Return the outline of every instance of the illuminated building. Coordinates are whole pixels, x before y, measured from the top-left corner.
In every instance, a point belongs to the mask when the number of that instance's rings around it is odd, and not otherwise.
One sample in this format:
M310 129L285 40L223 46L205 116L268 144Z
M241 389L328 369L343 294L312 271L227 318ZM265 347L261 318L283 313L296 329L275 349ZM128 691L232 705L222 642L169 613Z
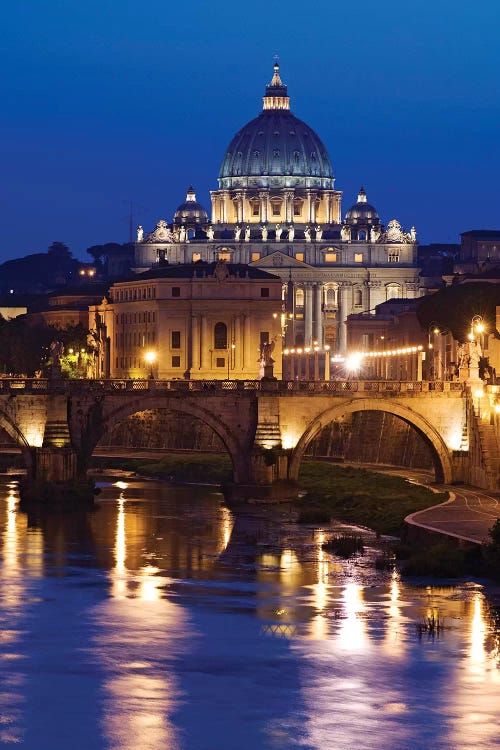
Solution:
M368 201L366 193L361 187L356 202L342 218L341 207L342 192L335 189L333 169L325 146L316 133L291 112L287 88L280 78L279 65L275 64L273 77L266 89L261 113L241 128L231 141L222 159L217 188L211 192L212 213L210 220L190 187L185 203L178 208L172 225L161 219L150 233L139 227L135 247L135 265L137 273L148 270L157 263L183 264L202 260L208 262L218 259L270 271L283 281L287 318L285 341L286 346L328 344L335 351L344 351L346 344L345 322L349 314L367 311L390 298L414 298L422 293L416 261L417 242L415 228L406 233L395 218L384 227L375 208Z
M102 376L173 379L179 378L198 379L254 379L263 375L260 354L265 343L274 344L272 356L276 360L274 375L281 378L281 304L282 284L279 278L257 268L220 262L209 264L203 262L177 265L161 264L131 280L115 283L110 289L109 298L101 304L90 308L90 319L100 321L102 363L101 372Z

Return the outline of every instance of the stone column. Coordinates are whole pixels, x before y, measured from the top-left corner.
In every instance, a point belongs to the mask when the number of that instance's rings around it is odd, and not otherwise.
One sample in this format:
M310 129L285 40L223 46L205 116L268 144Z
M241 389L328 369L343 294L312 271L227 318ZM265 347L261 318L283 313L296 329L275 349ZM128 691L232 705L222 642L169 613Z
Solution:
M313 289L311 283L306 283L305 285L305 338L304 342L305 346L310 346L312 342L313 322Z
M235 345L234 358L234 368L237 372L235 374L236 378L240 374L242 369L243 351L243 343L241 333L241 316L236 316L234 320L234 341Z
M250 316L246 315L244 319L244 331L243 354L244 359L243 364L243 369L247 371L250 369L251 363L251 351L250 347L251 335L251 323Z
M260 206L260 221L265 224L268 220L268 192L266 191L259 192Z
M243 196L241 191L236 192L236 207L237 219L237 223L240 224L243 222Z
M309 191L309 198L310 202L309 207L309 221L314 224L316 223L316 203L317 193L314 191Z
M284 192L285 202L285 222L289 223L293 222L293 202L294 192L289 190Z
M326 223L328 224L332 223L332 197L329 193L326 197Z
M344 355L346 351L346 319L348 313L347 296L350 291L351 282L344 282L339 285L339 352Z
M205 371L209 368L210 343L209 341L207 317L204 314L201 319L201 370ZM202 373L206 376L206 372Z
M191 321L191 368L196 373L200 368L200 333L199 316L192 316Z
M317 341L319 346L322 346L323 340L322 310L323 292L323 286L321 283L317 283L315 288L316 292L316 302L315 325L314 340Z

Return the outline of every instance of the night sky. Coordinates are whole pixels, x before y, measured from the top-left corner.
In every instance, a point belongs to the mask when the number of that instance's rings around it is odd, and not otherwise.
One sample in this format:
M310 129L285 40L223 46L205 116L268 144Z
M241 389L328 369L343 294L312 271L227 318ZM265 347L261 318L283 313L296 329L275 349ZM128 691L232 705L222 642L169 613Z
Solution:
M385 224L396 216L407 229L415 223L420 242L456 242L460 232L475 228L499 228L498 187L500 156L498 144L500 47L498 41L499 1L461 2L453 0L334 3L330 0L299 2L199 0L176 4L158 0L131 3L127 0L24 0L3 6L0 53L2 72L0 156L2 167L0 190L1 235L0 260L46 249L52 241L65 241L79 258L91 244L128 240L128 202L135 202L134 226L140 223L149 231L160 217L170 221L191 182L200 201L210 210L209 190L216 188L219 163L234 133L260 112L265 84L270 80L275 53L280 57L280 73L289 90L292 111L317 131L327 147L346 212L362 184Z

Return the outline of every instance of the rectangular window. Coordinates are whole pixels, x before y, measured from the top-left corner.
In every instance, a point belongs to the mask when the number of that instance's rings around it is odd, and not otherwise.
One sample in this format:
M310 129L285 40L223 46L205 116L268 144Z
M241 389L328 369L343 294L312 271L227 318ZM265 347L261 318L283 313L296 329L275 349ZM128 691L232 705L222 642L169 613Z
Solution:
M181 347L181 332L179 331L172 331L171 334L171 348L174 349L180 349Z
M399 261L399 254L395 253L393 253L388 255L388 262L391 263L398 263Z
M295 257L298 261L303 262L304 262L304 253L300 252L297 252L295 255Z
M259 252L252 252L251 255L251 262L254 262L259 260L261 256L261 253Z
M264 344L269 343L269 332L267 331L261 331L260 334L260 346L262 347Z
M180 356L176 355L174 356L172 356L172 367L180 367L181 365L181 360Z
M363 261L363 254L361 253L355 253L354 256L354 262L357 263L362 263Z
M301 205L297 204L294 204L294 216L300 216L301 214Z
M277 203L272 203L272 215L275 216L280 216L281 212L281 204Z
M201 253L199 252L194 252L192 255L192 261L193 263L201 260Z
M269 288L261 288L261 297L268 297L270 296L269 292L270 292Z
M325 256L325 262L330 263L336 263L337 261L337 254L335 253L326 253Z
M230 254L226 252L221 252L218 254L218 258L220 261L229 262L230 262L231 258Z
M172 287L172 297L179 297L181 296L180 291L181 293L180 287Z
M255 216L259 216L260 212L260 207L258 203L254 203L252 209L252 215Z
M296 313L295 315L295 319L299 320L303 320L304 318L304 314L302 313Z
M216 367L219 368L225 367L225 358L216 358Z

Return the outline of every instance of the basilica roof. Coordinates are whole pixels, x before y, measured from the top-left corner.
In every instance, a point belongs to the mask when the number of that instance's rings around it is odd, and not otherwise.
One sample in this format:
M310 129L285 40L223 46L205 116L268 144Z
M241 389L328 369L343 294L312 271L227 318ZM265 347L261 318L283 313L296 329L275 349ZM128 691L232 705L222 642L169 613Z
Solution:
M273 78L266 88L261 115L249 122L234 136L223 158L219 174L219 188L250 187L317 187L333 189L334 181L332 166L326 149L320 138L311 128L292 113L286 85L280 80L279 65L275 63Z

